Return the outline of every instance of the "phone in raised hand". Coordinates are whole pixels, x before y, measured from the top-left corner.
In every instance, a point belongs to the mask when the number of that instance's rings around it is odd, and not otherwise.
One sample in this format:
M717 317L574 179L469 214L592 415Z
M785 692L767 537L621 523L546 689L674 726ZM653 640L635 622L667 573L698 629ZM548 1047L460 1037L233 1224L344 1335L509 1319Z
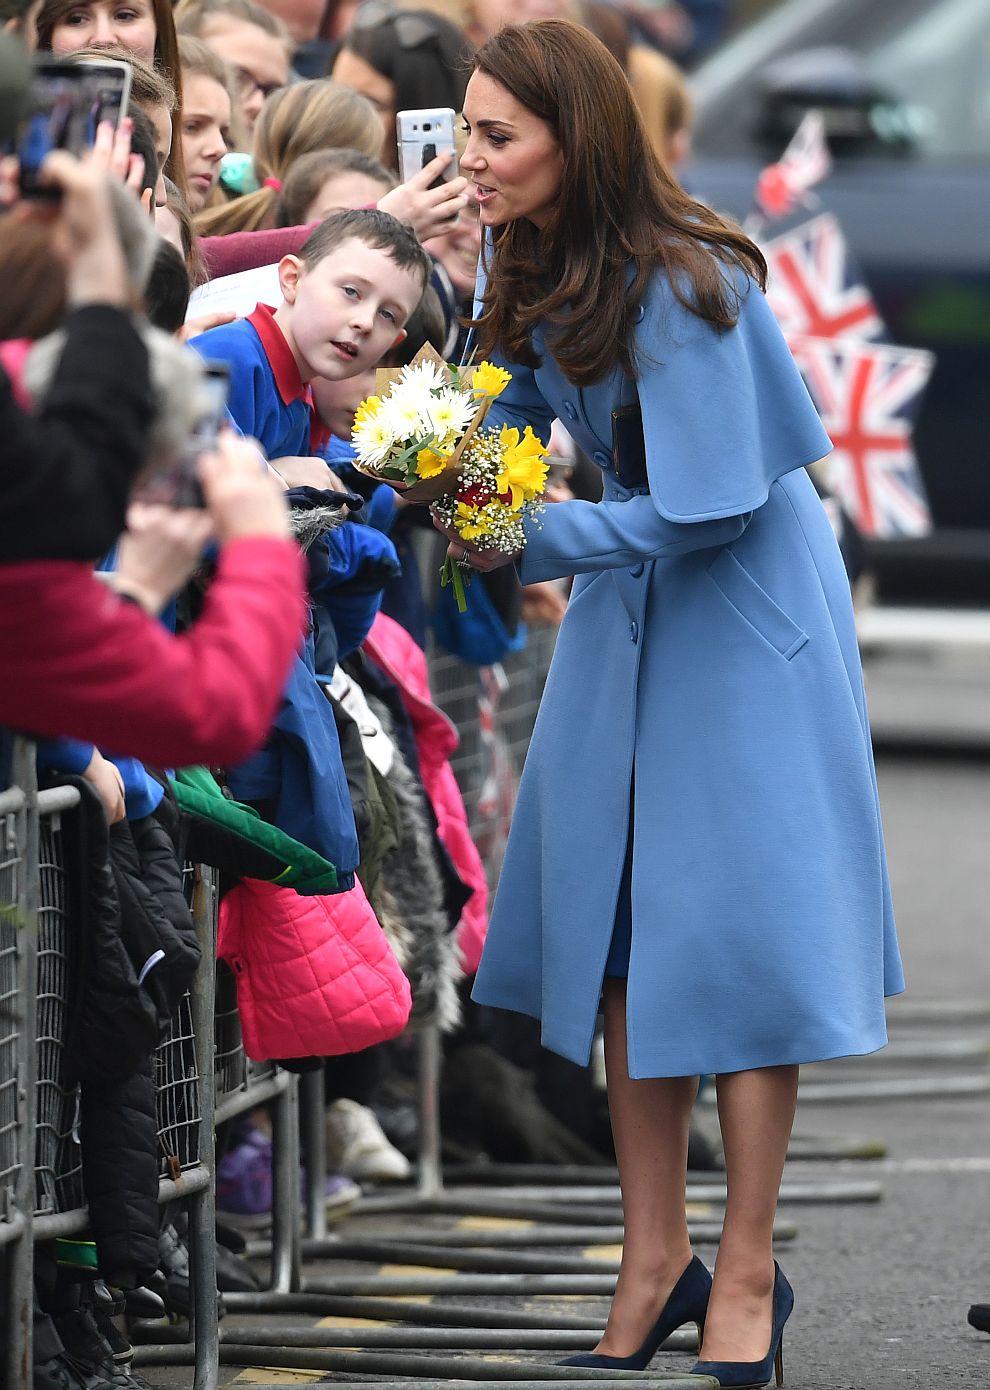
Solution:
M54 150L66 150L78 157L94 144L98 125L109 120L116 129L127 112L132 74L130 64L115 59L85 60L59 59L46 54L35 56L27 102L16 150L20 167L21 196L36 199L58 199L60 191L39 182L39 171L46 157Z
M455 112L448 107L398 111L396 119L400 177L404 183L421 171L437 155L447 152L456 157ZM435 187L455 177L458 171L457 159L452 157L445 170L430 187Z
M231 378L227 364L221 361L208 361L203 363L202 406L185 447L166 463L153 468L138 480L133 495L138 500L163 504L175 507L203 507L205 503L198 475L199 460L202 454L216 447L218 436L227 419L227 405Z

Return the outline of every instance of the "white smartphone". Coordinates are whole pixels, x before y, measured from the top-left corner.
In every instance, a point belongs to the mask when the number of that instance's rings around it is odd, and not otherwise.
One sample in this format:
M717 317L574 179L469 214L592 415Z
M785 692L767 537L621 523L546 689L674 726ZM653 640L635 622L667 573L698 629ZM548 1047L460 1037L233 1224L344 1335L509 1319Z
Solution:
M456 157L456 147L454 127L455 113L450 107L399 111L396 117L400 178L405 183L440 153L448 152ZM457 175L459 165L454 157L448 164L442 176L430 186L435 187Z

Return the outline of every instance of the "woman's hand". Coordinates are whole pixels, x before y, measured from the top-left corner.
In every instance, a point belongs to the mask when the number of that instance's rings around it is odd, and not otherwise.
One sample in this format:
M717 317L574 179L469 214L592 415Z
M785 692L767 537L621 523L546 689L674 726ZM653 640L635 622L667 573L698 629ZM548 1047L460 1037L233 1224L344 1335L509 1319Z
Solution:
M391 190L378 201L378 207L410 225L420 241L424 242L449 231L453 221L467 204L467 179L458 176L431 189L429 185L443 174L453 156L446 152L438 155L408 181Z
M211 516L201 508L176 508L164 504L135 501L130 504L127 514L127 528L119 543L117 567L110 582L117 591L136 600L152 615L159 615L174 594L181 589L198 564L205 544L212 535L213 527Z
M133 119L125 116L115 129L108 121L100 124L92 151L93 164L112 177L125 184L137 198L141 196L145 170L144 156L132 153Z
M123 779L117 767L103 757L98 750L94 748L91 760L82 775L93 787L102 802L108 824L113 825L126 817Z
M46 216L53 221L53 246L66 268L67 296L69 304L103 303L124 306L131 302L133 293L110 200L109 183L120 167L125 141L129 156L130 132L116 133L108 121L99 125L95 145L81 160L59 149L46 156L39 173L40 181L62 191L58 206L32 209L33 215Z
M509 554L495 549L481 549L469 541L462 540L455 530L444 525L435 513L431 511L434 527L450 540L446 553L449 559L472 569L485 573L514 562L522 552L518 551Z
M251 536L290 538L289 515L282 490L275 477L263 463L256 444L228 433L220 435L216 449L203 455L199 463L199 476L216 537L222 545L239 538Z

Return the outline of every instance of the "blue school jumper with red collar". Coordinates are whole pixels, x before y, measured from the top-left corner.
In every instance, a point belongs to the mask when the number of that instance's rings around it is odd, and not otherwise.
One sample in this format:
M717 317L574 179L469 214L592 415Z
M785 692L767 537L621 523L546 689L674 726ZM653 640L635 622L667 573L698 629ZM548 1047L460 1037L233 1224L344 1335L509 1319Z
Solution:
M257 439L271 459L313 454L325 444L330 433L314 413L310 388L301 381L300 372L289 345L274 318L274 309L261 303L248 318L209 330L190 341L204 359L225 362L230 370L229 412L242 432Z

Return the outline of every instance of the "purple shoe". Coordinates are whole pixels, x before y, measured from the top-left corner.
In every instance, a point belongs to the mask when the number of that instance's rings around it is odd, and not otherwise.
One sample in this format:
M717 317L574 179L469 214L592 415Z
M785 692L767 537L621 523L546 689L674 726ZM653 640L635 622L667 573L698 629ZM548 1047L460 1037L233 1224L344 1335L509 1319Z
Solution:
M273 1196L272 1167L272 1139L252 1126L237 1145L226 1153L219 1162L216 1181L216 1206L236 1225L263 1224L270 1220Z

